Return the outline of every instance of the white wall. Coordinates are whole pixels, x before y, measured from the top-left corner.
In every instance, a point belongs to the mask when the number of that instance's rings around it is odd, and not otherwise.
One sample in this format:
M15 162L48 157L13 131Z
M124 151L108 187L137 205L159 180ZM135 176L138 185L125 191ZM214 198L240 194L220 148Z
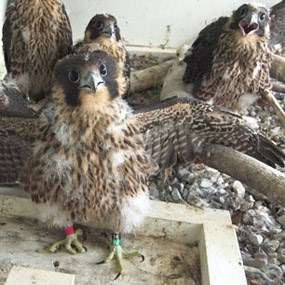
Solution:
M83 37L85 28L91 18L98 13L111 13L116 17L127 44L134 46L159 47L162 45L168 48L175 48L183 43L193 41L196 37L199 31L205 26L221 15L228 15L235 9L245 2L242 0L220 1L206 0L63 0L70 18L73 30L74 39L75 41ZM2 27L5 4L6 0L0 0L0 27ZM280 1L277 0L263 0L262 2L270 7ZM3 63L2 47L0 50L0 64ZM2 40L2 28L1 28L0 35Z
M216 1L210 0L116 0L63 0L68 11L73 27L74 39L76 40L83 37L84 30L90 19L97 13L112 13L116 18L127 43L131 45L158 47L166 44L166 48L173 48L177 47L183 43L194 40L200 30L219 16L231 14L231 11L237 8L247 0ZM262 2L270 7L281 0L263 0Z
M2 29L4 17L5 11L6 1L2 0L0 0L0 38L1 42L0 47L0 65L3 65L4 63L3 53L2 44Z

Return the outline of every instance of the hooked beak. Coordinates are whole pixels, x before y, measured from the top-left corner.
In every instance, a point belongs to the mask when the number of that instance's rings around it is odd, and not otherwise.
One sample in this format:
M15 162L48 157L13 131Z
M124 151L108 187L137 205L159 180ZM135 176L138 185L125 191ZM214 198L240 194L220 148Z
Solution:
M258 19L258 15L255 13L250 16L247 16L239 22L239 27L240 27L242 31L244 36L249 35L253 33L259 29Z
M105 26L104 27L101 33L110 37L115 33L115 30L113 25L111 24Z
M98 73L92 72L88 72L87 75L82 78L81 77L80 84L79 88L82 89L84 88L89 89L94 92L96 92L101 84L104 84L105 82L102 78L100 74Z

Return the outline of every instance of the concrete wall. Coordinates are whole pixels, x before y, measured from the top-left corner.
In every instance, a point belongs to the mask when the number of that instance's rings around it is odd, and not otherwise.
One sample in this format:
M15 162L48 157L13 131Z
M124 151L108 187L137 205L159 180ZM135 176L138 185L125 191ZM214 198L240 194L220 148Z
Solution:
M111 13L116 17L123 34L128 45L137 46L175 48L185 42L190 42L194 40L200 30L206 25L221 15L228 15L235 9L245 2L242 0L221 1L205 0L116 0L63 0L70 18L73 30L74 40L82 39L86 25L93 16L98 13ZM0 0L0 26L2 27L5 4L6 1ZM280 1L277 0L263 0L262 2L270 7ZM3 60L2 49L0 49L0 65ZM0 35L2 39L2 29Z
M1 45L0 52L0 65L3 65L4 63L3 53L2 48L2 29L4 18L5 11L6 1L2 0L0 0L0 36L1 42L0 47Z
M112 0L83 0L79 1L71 0L64 0L65 5L68 10L71 20L73 28L75 40L83 37L84 30L90 19L97 13L112 13L116 18L127 43L131 45L158 47L162 45L168 48L175 48L185 42L192 41L203 27L221 15L229 15L235 9L245 2L245 0L217 1L211 0L122 0L118 1ZM278 0L262 0L261 2L269 6L279 2Z

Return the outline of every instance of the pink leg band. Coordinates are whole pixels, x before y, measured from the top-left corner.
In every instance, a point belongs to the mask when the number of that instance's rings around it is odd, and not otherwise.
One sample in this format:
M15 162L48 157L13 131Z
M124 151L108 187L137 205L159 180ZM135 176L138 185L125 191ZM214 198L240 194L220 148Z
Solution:
M74 230L73 227L66 227L65 230L66 235L69 235L74 234Z

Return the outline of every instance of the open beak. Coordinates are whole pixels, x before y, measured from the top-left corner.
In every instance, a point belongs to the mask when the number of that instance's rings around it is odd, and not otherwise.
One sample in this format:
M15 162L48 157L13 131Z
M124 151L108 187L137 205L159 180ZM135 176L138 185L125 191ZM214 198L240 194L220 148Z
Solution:
M82 79L81 77L80 84L79 88L82 89L84 88L89 89L94 92L96 92L101 84L104 84L105 82L102 78L100 74L96 72L88 72Z
M240 27L242 31L244 36L246 36L252 34L259 29L258 18L258 16L255 12L253 15L247 16L239 22L239 27Z

